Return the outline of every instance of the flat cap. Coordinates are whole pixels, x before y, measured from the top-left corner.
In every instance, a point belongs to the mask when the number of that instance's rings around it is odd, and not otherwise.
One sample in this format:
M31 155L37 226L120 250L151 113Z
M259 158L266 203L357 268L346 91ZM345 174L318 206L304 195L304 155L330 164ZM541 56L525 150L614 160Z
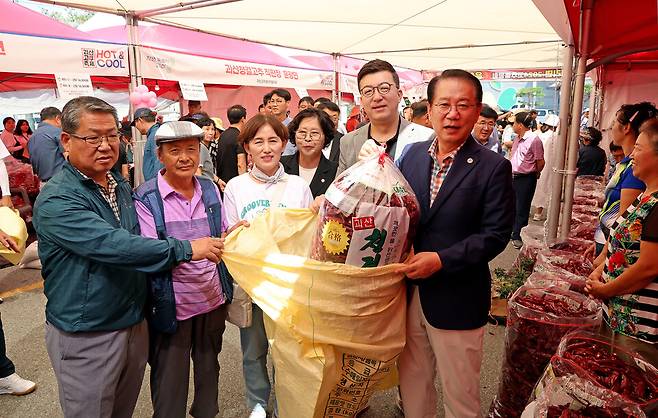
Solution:
M155 139L156 145L166 142L171 142L183 139L194 138L201 140L204 136L203 130L193 123L188 121L173 121L162 124L155 133Z

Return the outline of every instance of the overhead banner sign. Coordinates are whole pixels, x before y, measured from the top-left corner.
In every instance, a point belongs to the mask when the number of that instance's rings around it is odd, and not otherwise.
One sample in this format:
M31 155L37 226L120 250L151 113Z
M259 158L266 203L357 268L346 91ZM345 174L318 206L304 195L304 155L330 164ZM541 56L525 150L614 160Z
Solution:
M562 77L562 68L542 68L540 69L525 69L503 70L493 70L471 71L479 80L496 80L500 81L507 80L535 80L558 79Z
M469 71L479 79L483 81L502 81L509 80L507 81L546 80L560 79L562 76L562 68L537 68L535 69L522 69L500 70L483 70ZM429 81L435 76L440 75L441 71L423 71L422 73L424 81Z
M89 74L56 73L55 76L57 87L60 97L65 98L73 98L81 96L93 96L93 87Z
M187 100L208 101L206 90L203 82L191 81L179 81L179 85L184 99Z
M48 38L0 33L0 70L6 72L41 74L67 73L84 74L95 76L128 76L128 68L127 47L120 45Z
M202 81L207 84L217 84L292 88L299 88L325 90L331 90L334 86L334 77L332 72L301 69L260 64L239 62L214 58L195 56L141 46L141 65L142 75L147 78L163 79L175 81L180 80L195 80Z

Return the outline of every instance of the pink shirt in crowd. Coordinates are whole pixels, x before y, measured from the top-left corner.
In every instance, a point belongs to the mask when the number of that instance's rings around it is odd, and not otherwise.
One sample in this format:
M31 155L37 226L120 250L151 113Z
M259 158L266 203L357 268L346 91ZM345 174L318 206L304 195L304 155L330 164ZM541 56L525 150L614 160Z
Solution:
M225 302L217 270L216 264L204 259L180 264L172 270L172 275L176 304L176 314L177 320L184 320L214 310ZM192 240L210 236L210 229L202 198L201 186L195 178L195 189L193 198L189 201L171 187L159 173L157 179L159 191L162 197L165 216L165 224L168 236L181 240ZM135 202L136 209L141 229L141 234L146 237L157 238L157 233L153 217L150 211L140 202ZM226 219L224 206L222 203L222 231L226 230ZM219 192L215 186L218 196Z
M522 138L515 140L512 147L512 154L511 158L512 170L514 174L527 174L537 172L536 161L544 159L544 152L541 139L533 132L528 130Z
M4 144L5 146L9 151L9 152L13 152L19 149L20 149L20 145L16 145L17 138L15 136L12 131L3 130L0 134L0 138Z

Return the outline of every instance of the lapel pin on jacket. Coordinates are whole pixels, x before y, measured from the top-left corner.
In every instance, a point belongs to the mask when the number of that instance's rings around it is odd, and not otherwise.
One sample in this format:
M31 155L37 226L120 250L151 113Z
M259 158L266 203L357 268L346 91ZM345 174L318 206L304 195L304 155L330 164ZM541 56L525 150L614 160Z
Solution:
M467 159L467 163L470 164L472 164L474 162L473 158L468 157L470 158Z

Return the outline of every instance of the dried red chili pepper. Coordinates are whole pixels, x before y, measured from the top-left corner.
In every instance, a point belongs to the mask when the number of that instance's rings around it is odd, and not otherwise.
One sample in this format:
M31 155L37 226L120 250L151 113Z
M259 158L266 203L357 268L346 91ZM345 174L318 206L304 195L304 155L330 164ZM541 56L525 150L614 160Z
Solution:
M557 355L561 360L557 359L551 363L556 363L555 371L565 375L572 367L577 375L588 377L594 382L623 396L639 404L658 402L658 374L649 370L643 370L638 367L634 358L627 353L617 350L607 342L583 336L584 337L570 337L560 349ZM621 357L626 355L626 359Z
M579 410L571 410L568 405L563 405L561 406L552 406L548 408L547 418L633 418L637 415L629 415L620 408L605 408L589 406Z

